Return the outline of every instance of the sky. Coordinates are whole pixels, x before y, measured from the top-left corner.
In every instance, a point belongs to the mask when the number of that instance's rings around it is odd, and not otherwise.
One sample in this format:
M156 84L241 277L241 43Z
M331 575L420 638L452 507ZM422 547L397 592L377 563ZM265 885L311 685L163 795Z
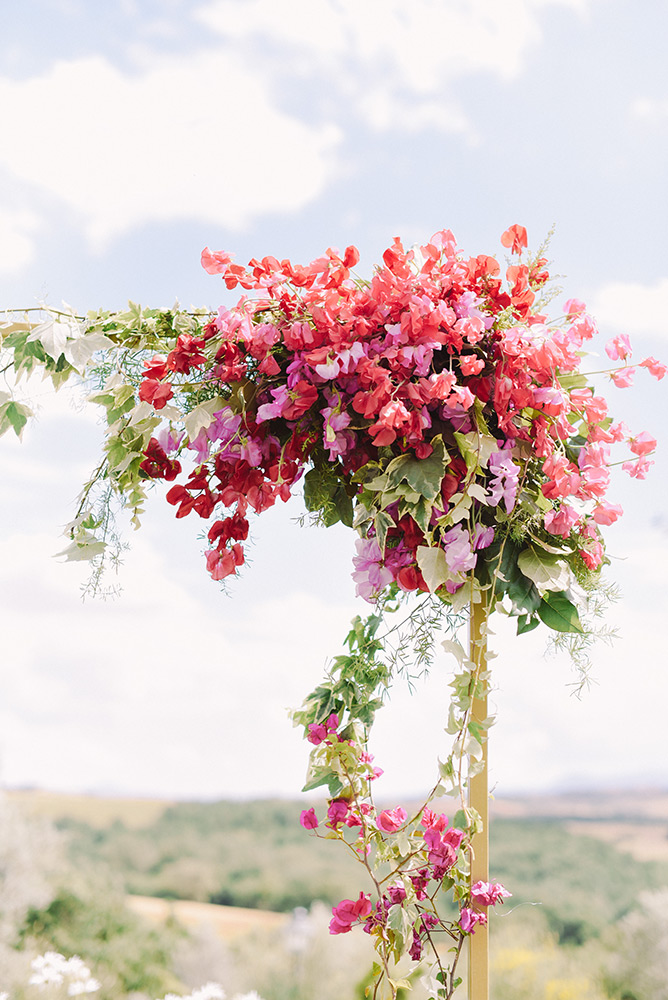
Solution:
M128 299L150 306L231 304L230 294L198 264L203 246L234 251L239 262L268 254L307 263L330 246L358 245L365 277L397 234L409 245L450 227L466 253L502 254L499 236L512 223L524 224L534 247L555 227L549 253L565 297L583 298L599 322L602 338L629 333L637 356L668 358L668 259L667 255L668 75L660 39L667 37L668 4L651 0L641 9L631 0L182 0L26 0L0 12L0 310L66 302L78 310L123 308ZM57 560L79 488L96 461L101 435L95 411L36 384L29 391L41 412L22 440L0 440L0 786L183 798L297 796L308 754L286 711L298 706L339 648L352 616L367 612L350 579L353 537L348 530L299 527L299 501L264 513L253 527L252 560L224 595L205 573L199 525L178 521L156 488L139 533L130 531L116 600L81 600L86 568ZM607 615L620 639L595 651L592 688L576 699L569 659L546 654L542 629L516 640L504 619L494 623L493 702L498 717L489 744L495 794L668 784L666 613L668 608L667 389L641 369L633 389L619 390L600 380L614 416L660 439L654 467L644 483L616 473L610 499L625 506L625 518L607 531L611 577L624 593ZM437 755L446 756L447 681L452 666L442 654L412 695L400 678L374 729L372 748L384 772L378 797L415 796L431 784Z

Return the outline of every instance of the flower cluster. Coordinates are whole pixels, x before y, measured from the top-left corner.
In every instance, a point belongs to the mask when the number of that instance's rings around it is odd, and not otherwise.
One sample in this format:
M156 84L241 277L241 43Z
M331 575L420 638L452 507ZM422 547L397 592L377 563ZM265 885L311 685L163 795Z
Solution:
M81 996L98 992L101 988L100 982L93 977L90 970L79 956L66 957L58 952L47 952L34 959L31 963L32 972L28 981L28 986L37 986L41 991L64 986L67 997ZM208 982L185 996L180 994L168 993L162 1000L225 1000L226 995L219 983ZM242 994L236 994L233 1000L263 1000L255 990ZM0 1000L9 1000L9 993L0 992Z
M622 507L607 500L612 445L625 441L631 456L622 465L632 476L644 478L656 441L647 433L634 434L611 420L605 400L593 390L579 368L597 328L582 302L570 298L557 321L549 321L542 298L549 275L544 257L526 257L526 230L514 225L501 238L513 257L503 276L498 261L491 256L464 257L449 230L437 233L426 246L406 251L397 239L368 283L352 276L359 254L352 246L342 255L332 250L304 268L268 256L241 268L225 253L202 252L206 271L221 275L229 289L240 286L257 294L203 322L198 336L180 334L172 351L146 359L138 399L174 417L167 403L177 397L180 379L194 380L210 395L188 437L167 428L149 441L141 467L147 477L172 480L181 472L177 455L192 457L193 471L166 493L179 518L193 511L206 519L218 514L208 533L207 569L216 581L235 574L243 562L249 510L259 513L290 496L301 477L307 506L329 524L339 520L359 530L353 573L359 595L374 603L383 592L432 591L449 604L472 574L481 587L493 580L494 598L507 596L508 609L529 624L567 622L565 629L580 629L570 600L570 584L599 569L606 556L599 529L620 517ZM626 337L617 337L607 345L615 385L629 384L631 348ZM637 363L659 379L668 369L652 357ZM511 580L500 569L507 543L516 569ZM554 616L554 601L569 602L570 613Z
M426 944L435 956L434 935L447 934L455 944L457 956L464 937L474 932L477 925L487 923L487 910L511 895L499 882L476 882L469 888L468 863L470 832L448 822L448 817L425 805L411 817L402 806L377 810L370 790L378 771L372 768L373 760L359 741L354 725L341 726L338 714L332 713L323 724L308 724L308 740L314 745L312 767L325 769L341 778L337 794L328 800L322 827L314 806L301 811L300 824L316 836L336 837L358 856L370 873L389 866L390 874L374 874L378 898L373 902L370 894L361 890L357 899L343 899L333 907L329 929L331 934L346 934L357 924L373 937L381 955L393 954L396 960L405 951L413 961L421 961ZM452 889L460 911L457 920L445 919L438 911L437 896L442 889ZM456 816L466 828L470 825L464 811Z
M90 971L80 957L74 955L68 959L61 954L54 952L47 952L32 961L31 966L33 971L28 984L41 987L66 985L67 995L71 997L97 992L100 988L100 984L92 975Z

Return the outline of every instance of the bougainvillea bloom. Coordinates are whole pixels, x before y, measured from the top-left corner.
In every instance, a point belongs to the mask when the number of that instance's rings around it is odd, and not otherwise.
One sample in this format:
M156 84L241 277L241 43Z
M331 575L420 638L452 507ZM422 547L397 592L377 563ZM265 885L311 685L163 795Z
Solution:
M372 906L369 895L360 892L358 899L354 901L347 899L342 900L338 905L332 907L333 918L330 922L329 929L330 934L347 933L352 929L352 925L371 914Z

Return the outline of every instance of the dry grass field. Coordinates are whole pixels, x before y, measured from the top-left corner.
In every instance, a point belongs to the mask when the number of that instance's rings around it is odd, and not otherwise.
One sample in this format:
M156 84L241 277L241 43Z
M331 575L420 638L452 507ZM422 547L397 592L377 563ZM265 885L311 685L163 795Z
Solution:
M158 898L132 895L126 897L126 906L143 919L152 924L163 925L170 921L175 921L190 932L204 928L212 929L220 939L226 942L258 930L277 930L285 926L290 920L290 914L261 910L201 903L188 900L169 900Z
M492 817L515 819L541 818L562 821L567 832L596 838L641 861L668 861L668 791L650 788L644 789L583 792L495 799L491 809Z

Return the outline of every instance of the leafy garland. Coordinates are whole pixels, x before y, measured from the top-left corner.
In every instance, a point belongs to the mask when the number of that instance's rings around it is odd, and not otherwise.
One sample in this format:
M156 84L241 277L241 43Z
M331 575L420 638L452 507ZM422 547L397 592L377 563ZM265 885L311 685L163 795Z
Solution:
M323 825L312 808L301 813L304 828L345 844L367 870L374 890L334 906L330 932L343 934L361 922L379 953L372 996L395 995L404 982L393 969L405 953L414 963L431 954L433 996L449 999L459 983L455 972L464 939L508 893L497 882L470 884L470 845L481 820L466 802L466 783L476 770L490 720L474 720L471 704L487 690L488 673L456 640L456 626L475 604L516 617L518 635L543 624L564 639L590 637L578 610L595 602L601 568L607 561L600 529L622 515L621 506L606 501L612 445L628 446L623 469L644 479L656 441L645 432L634 435L609 417L607 405L580 370L596 328L583 303L571 298L553 321L546 311L552 295L544 250L528 256L525 228L512 225L500 239L511 256L503 278L495 257L464 257L449 230L437 233L426 246L406 251L397 238L369 282L353 276L358 250L328 252L304 268L269 256L239 267L227 253L202 252L203 267L245 293L234 308L208 312L131 307L121 313L52 311L38 324L16 313L1 327L3 370L12 380L0 398L0 431L22 432L32 410L15 392L19 377L40 373L58 389L70 379L86 384L90 401L107 411L104 456L82 493L69 533L66 558L92 560L96 582L117 541L110 512L114 502L129 510L137 527L153 480L174 482L166 496L179 518L194 512L209 522L206 567L214 580L225 580L243 564L250 514L288 499L301 479L306 508L324 525L342 522L358 532L353 574L359 595L377 608L366 620L357 618L329 674L293 716L312 746L306 790L326 786L330 796ZM410 816L401 808L377 810L371 793L377 772L368 748L369 730L392 674L405 656L407 641L428 660L436 629L445 623L452 635L443 645L456 659L448 726L454 746L424 804ZM625 387L633 380L629 339L621 335L606 345L614 385ZM393 646L385 615L406 606L408 637ZM461 801L451 823L431 808L435 797L455 793ZM659 379L668 368L652 357L637 363ZM448 917L443 893L453 897L457 913ZM445 935L452 949L449 960L438 942Z

